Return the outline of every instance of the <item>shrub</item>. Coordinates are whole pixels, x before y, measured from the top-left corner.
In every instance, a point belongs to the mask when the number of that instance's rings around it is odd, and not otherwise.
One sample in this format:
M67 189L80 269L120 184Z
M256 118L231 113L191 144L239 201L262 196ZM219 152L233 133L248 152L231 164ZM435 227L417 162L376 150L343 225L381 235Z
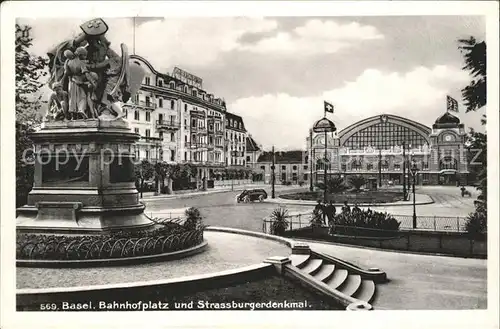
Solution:
M271 224L271 234L283 236L289 225L287 218L288 218L288 211L286 208L280 207L275 209L274 209L270 216Z
M185 213L186 219L183 225L187 230L195 230L199 229L203 227L203 220L200 212L198 208L193 207L189 207L191 208L186 209Z
M487 230L487 213L485 207L481 203L477 203L476 210L474 213L469 214L465 226L467 233L474 236L479 236L485 234Z
M349 182L356 192L360 191L361 187L365 185L367 182L365 178L363 176L359 175L354 175L356 176L352 176L349 178Z
M359 228L364 229L372 229L388 231L398 231L400 226L400 222L396 220L393 216L387 213L375 212L368 210L353 209L351 212L344 211L334 217L334 228L330 231L333 233L340 233L355 232L359 235L359 232L353 229ZM367 230L366 235L372 235L375 233Z

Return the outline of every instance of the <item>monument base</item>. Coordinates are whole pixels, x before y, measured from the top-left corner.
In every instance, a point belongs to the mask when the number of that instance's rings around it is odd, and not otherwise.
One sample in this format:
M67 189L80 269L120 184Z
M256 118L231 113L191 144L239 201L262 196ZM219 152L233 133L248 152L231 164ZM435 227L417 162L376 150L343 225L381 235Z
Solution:
M82 204L78 202L40 202L33 206L25 206L17 209L17 232L22 233L65 234L107 234L116 231L147 230L153 229L157 226L143 213L145 207L143 204L135 206L111 208L95 207L88 207L82 208Z

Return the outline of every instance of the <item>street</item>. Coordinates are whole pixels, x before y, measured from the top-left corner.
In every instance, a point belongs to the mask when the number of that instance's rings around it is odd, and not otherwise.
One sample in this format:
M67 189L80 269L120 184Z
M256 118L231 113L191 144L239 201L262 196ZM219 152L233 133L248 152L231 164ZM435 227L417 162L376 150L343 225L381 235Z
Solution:
M243 203L236 203L235 198L239 191L231 191L204 195L188 196L177 198L149 200L145 201L146 205L146 213L158 217L169 217L171 212L173 217L179 213L180 209L187 207L195 207L199 208L207 225L221 226L258 231L262 231L262 219L270 215L273 210L279 206L278 204L256 202L247 204ZM462 198L458 187L438 186L425 186L417 188L417 193L423 193L429 195L436 203L425 205L420 205L416 207L417 216L442 216L451 217L455 216L465 217L475 209L473 203L479 193L473 187L467 187L472 194L471 198ZM377 211L387 212L396 215L412 216L413 206L389 206L372 208ZM285 206L291 213L312 211L312 206L289 205ZM281 194L307 190L307 188L276 190L276 198ZM266 190L271 195L269 186Z

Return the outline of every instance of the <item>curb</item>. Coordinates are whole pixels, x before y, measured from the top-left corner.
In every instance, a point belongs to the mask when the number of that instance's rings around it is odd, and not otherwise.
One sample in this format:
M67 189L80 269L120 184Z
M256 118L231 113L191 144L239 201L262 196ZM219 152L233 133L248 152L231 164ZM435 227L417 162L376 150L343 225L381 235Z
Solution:
M256 185L257 186L236 187L235 185L234 189L228 188L213 190L202 192L196 192L181 194L167 194L156 196L140 198L139 201L149 201L162 200L177 199L191 197L196 196L213 194L229 192L237 192L241 191L245 189L258 188L264 189L269 187L268 185L264 185L260 186Z
M310 206L316 206L316 201L310 201L290 200L278 197L274 199L268 199L264 200L264 203L280 204L287 205ZM375 204L369 203L371 204L365 203L358 203L358 207L374 207L401 206L412 206L413 204L412 202L408 203L402 203L379 203ZM415 205L426 205L436 203L429 195L423 194L419 194L425 196L430 199L427 201L416 202ZM343 206L343 203L334 203L333 206Z

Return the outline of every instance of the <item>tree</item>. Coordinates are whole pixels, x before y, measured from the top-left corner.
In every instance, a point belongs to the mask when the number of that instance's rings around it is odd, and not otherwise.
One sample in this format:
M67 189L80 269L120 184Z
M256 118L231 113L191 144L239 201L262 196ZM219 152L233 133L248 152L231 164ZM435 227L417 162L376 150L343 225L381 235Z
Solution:
M333 193L340 192L345 190L344 179L338 175L334 175L336 176L329 177L329 178L327 182L327 190L329 193Z
M135 166L135 175L136 179L139 183L141 197L142 199L143 195L144 182L154 177L155 173L155 168L150 162L146 160L142 160L140 163Z
M48 62L44 58L35 56L29 53L28 49L32 46L31 27L16 24L15 39L15 71L16 77L15 81L16 85L15 92L16 128L16 206L21 206L25 204L27 200L27 196L33 185L34 169L32 164L33 154L31 150L33 144L29 136L41 122L41 118L40 111L44 103L39 92L44 83L42 77L47 75L46 68Z
M352 185L356 192L359 192L362 186L366 184L367 182L365 178L363 176L359 175L354 175L356 176L351 176L349 179L349 183Z
M463 69L471 73L472 79L468 86L464 87L462 90L462 97L466 106L466 112L475 111L486 105L486 88L487 84L486 75L486 45L485 41L479 42L472 36L468 39L462 39L458 40L459 44L459 49L463 55L465 64L464 64ZM482 124L486 124L486 116L483 114Z
M486 65L486 42L478 42L473 36L468 39L459 39L459 49L463 55L465 64L462 69L469 71L472 78L468 86L462 88L462 98L467 108L466 112L475 111L486 105L487 72ZM470 167L474 172L479 183L477 189L481 192L475 204L475 212L470 214L467 223L467 230L472 233L486 230L487 208L487 142L486 134L476 132L472 129L469 135L468 145L469 153L470 154L480 152L474 161L480 163L477 167L471 163ZM486 125L486 115L482 115L481 123Z

